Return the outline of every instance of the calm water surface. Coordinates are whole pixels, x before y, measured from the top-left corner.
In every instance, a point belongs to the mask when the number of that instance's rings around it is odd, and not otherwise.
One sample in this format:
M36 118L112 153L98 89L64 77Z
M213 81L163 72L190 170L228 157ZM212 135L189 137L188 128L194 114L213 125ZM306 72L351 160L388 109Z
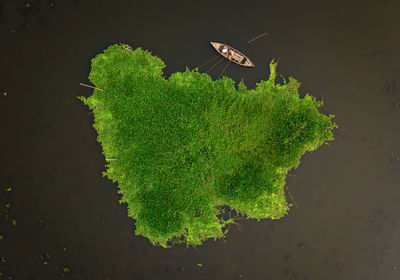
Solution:
M308 1L292 0L270 1L162 1L48 0L12 1L0 0L0 232L4 237L0 244L0 254L7 263L0 262L1 280L10 275L15 279L306 279L400 279L400 51L398 1ZM162 58L166 64L165 75L197 66L216 55L208 41L224 41L247 54L257 64L253 70L233 65L228 66L226 74L238 82L242 77L250 89L257 81L267 78L269 61L273 58L279 59L278 71L285 77L292 76L301 81L301 95L309 93L324 101L323 113L335 113L339 129L335 129L335 141L305 155L299 167L288 175L287 184L299 207L291 209L288 215L277 221L241 221L241 229L232 227L225 242L210 240L196 250L179 246L169 249L154 247L144 238L133 235L134 223L127 215L126 205L118 204L117 186L101 176L105 163L92 125L93 117L75 96L88 96L92 91L79 86L79 82L87 83L91 58L114 42L125 42L134 47L141 46ZM246 41L266 31L270 34L247 47ZM224 67L222 62L211 73L215 79ZM7 186L13 186L12 192L4 191ZM7 211L5 204L11 201L12 205Z

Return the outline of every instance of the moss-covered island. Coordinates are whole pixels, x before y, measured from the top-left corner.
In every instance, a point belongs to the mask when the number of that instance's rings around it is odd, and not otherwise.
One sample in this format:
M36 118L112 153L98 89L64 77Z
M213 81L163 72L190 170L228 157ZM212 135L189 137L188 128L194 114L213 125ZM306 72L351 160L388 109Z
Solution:
M224 238L228 223L234 223L235 219L225 219L221 217L222 206L228 206L247 218L263 219L267 218L278 219L287 213L289 206L283 194L287 171L298 166L302 155L333 139L332 130L337 125L332 121L333 115L326 116L317 110L323 104L308 94L301 99L298 92L299 82L292 78L282 84L275 83L277 63L271 62L269 79L258 83L254 89L248 90L242 81L236 86L234 81L227 77L213 81L209 75L194 70L174 73L167 79L162 76L165 65L161 59L140 48L133 50L127 45L112 45L93 59L89 79L97 88L89 98L79 97L94 113L94 125L106 159L106 171L102 174L118 184L122 203L127 203L129 216L136 220L136 234L148 238L153 244L168 247L175 243L185 243L189 245L200 245L205 240L211 238Z

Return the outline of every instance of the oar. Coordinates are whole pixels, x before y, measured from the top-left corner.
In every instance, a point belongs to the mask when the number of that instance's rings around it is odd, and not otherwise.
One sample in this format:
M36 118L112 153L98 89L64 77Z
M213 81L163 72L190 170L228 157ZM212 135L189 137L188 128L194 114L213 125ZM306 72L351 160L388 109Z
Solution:
M205 73L207 73L218 64L225 58L223 57L222 56L220 60L217 61L219 62L216 63L208 69Z
M217 55L217 56L200 65L198 68L200 69L202 67L206 65L220 56L221 55Z
M225 67L222 71L218 77L218 80L221 76L225 71L231 61L232 60L229 60Z

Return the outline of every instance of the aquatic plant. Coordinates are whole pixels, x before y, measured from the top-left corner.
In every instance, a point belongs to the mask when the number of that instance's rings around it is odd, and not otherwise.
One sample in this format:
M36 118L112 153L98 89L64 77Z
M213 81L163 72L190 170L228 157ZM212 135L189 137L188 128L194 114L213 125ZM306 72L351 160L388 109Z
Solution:
M153 244L166 247L182 242L188 245L200 245L205 240L211 238L223 238L227 232L226 225L236 222L234 218L224 220L221 216L221 206L227 205L245 217L259 220L267 218L278 219L287 213L289 207L284 195L285 178L288 171L298 166L302 155L307 151L312 151L333 138L331 130L337 125L332 121L333 115L326 116L317 110L324 104L308 94L303 98L298 97L299 82L291 77L282 84L275 83L277 62L271 61L269 79L258 83L254 89L248 90L242 81L236 87L234 81L227 77L213 81L208 74L199 73L197 69L174 73L167 79L162 76L165 65L161 59L140 48L133 50L127 45L112 45L93 59L89 78L96 88L90 98L78 97L93 111L95 128L106 159L106 171L102 174L118 184L122 203L127 203L128 215L136 220L136 234L146 236Z

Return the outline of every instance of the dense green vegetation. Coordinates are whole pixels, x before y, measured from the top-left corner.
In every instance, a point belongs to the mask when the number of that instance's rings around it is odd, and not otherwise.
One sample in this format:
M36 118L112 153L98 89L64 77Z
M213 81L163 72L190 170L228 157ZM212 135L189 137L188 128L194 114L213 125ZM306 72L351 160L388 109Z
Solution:
M162 71L165 66L162 60L139 48L129 51L118 45L113 45L92 60L92 67L89 78L92 83L104 91L96 90L89 98L79 97L93 111L95 128L107 162L107 169L103 174L118 184L122 198L120 202L127 203L129 216L136 220L136 234L146 236L153 244L167 247L174 243L184 242L188 245L199 245L208 238L223 238L226 233L226 225L235 222L233 218L226 220L221 218L221 206L226 205L249 218L262 219L278 219L287 213L288 207L284 194L285 177L289 169L298 167L300 158L306 151L312 151L333 138L331 130L337 125L332 121L333 115L323 115L317 110L323 103L308 95L301 99L298 93L299 83L291 77L281 85L275 83L276 63L271 62L269 80L258 83L254 90L247 90L243 82L235 86L235 82L226 77L213 81L209 75L194 70L174 73L167 79L162 76Z

